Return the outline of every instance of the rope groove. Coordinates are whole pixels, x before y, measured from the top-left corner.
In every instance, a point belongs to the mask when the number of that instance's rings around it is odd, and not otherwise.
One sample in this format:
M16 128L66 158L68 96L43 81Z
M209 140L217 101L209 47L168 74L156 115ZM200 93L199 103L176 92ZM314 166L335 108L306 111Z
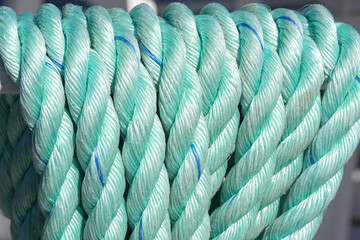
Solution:
M280 8L272 10L264 4L250 4L232 13L219 4L208 4L196 16L185 4L175 3L165 8L160 18L146 3L136 6L128 13L120 8L106 9L100 6L89 7L84 14L81 6L67 4L61 11L52 4L41 4L35 17L31 12L18 15L8 7L0 7L0 54L7 73L20 90L20 96L0 94L0 210L11 222L11 234L14 239L292 239L312 239L321 223L325 210L337 192L343 175L343 168L355 149L360 138L360 36L351 26L336 22L328 10L320 5L309 5L300 12ZM324 82L326 89L321 96L320 89Z

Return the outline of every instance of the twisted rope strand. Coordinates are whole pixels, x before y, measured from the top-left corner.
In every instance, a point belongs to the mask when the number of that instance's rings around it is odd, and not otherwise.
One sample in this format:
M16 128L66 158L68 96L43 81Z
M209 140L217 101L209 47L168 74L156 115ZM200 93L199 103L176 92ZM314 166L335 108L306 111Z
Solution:
M284 203L284 212L265 231L264 238L269 239L286 237L291 234L300 237L307 236L313 238L321 222L322 216L326 208L335 195L340 184L343 172L343 167L352 154L359 140L359 124L360 110L359 106L360 88L357 74L359 70L359 50L360 38L358 33L352 28L345 24L335 24L332 17L324 7L313 5L304 11L305 16L310 12L321 15L321 20L315 25L318 30L330 29L329 32L336 34L324 42L324 31L314 32L313 18L310 18L309 25L310 32L319 36L314 38L324 59L326 80L327 86L322 100L321 113L321 126L304 158L304 168L303 172L291 188ZM339 48L333 48L334 53L323 55L324 49L338 44ZM337 57L337 61L326 59L327 55ZM299 216L296 221L290 220L290 216Z
M194 69L186 64L186 49L181 35L162 19L157 17L150 7L141 3L130 12L135 29L135 35L139 42L143 62L154 81L159 91L158 102L160 117L167 139L165 161L171 183L169 213L172 224L172 239L209 239L210 228L208 210L210 202L209 181L209 174L206 167L207 152L209 137L204 118L201 113L201 89Z
M55 14L58 18L54 23L58 30L51 35L52 26L45 24L41 26L42 31L46 33L46 42L51 42L53 35L55 39L63 39L65 49L58 51L51 44L47 45L48 51L57 54L66 54L55 59L65 60L59 63L60 68L64 68L65 84L65 89L72 118L77 125L76 140L76 155L85 174L82 186L82 203L88 216L84 231L84 239L125 239L127 218L125 211L125 202L123 198L125 187L124 168L118 148L120 130L116 113L110 95L110 83L104 64L98 54L90 48L90 41L87 29L86 20L81 7L69 4L64 7L61 20L61 13ZM45 11L53 12L59 11L52 5L44 5ZM45 23L49 15L43 13L41 22Z
M15 146L16 148L16 143L12 145L8 136L8 120L11 110L11 104L9 104L5 96L0 95L0 154L0 183L2 187L0 189L0 209L2 214L7 218L11 219L12 217L11 210L11 206L14 193L14 189L12 188L10 171L12 154L14 151ZM16 124L13 129L16 129ZM22 131L19 131L21 135Z
M3 156L0 169L1 169L0 177L2 186L0 195L3 200L2 204L6 203L8 208L4 209L3 206L1 209L10 214L8 216L11 221L10 230L13 239L35 239L40 237L42 229L44 223L44 219L37 203L37 190L39 185L40 179L32 166L32 150L31 133L27 127L25 122L21 115L20 104L20 99L11 96L7 96L3 98L12 108L8 116L6 129L7 129L8 142L6 148L6 152ZM5 201L4 197L8 198Z
M268 188L265 190L265 197L261 204L261 208L252 229L252 237L258 236L265 227L275 219L279 212L281 196L287 192L294 181L301 172L304 152L317 132L320 122L320 88L323 77L322 70L323 68L321 56L314 43L308 36L294 12L282 9L277 9L272 12L272 17L268 7L260 4L250 4L243 9L253 13L258 17L263 29L265 42L265 46L277 50L285 70L284 81L282 87L286 118L285 128L278 147L275 152L276 164L275 170Z
M243 88L241 102L241 112L244 117L239 129L235 155L235 165L230 170L223 184L221 191L221 206L214 211L211 216L212 232L212 238L245 239L256 216L265 189L272 174L275 164L273 153L284 127L284 108L280 94L280 87L282 73L278 57L274 52L264 48L261 28L259 23L253 15L247 12L239 11L232 14L232 19L225 8L217 4L210 4L204 8L202 12L213 16L220 22L222 27L228 26L223 22L230 20L234 22L231 26L231 30L224 30L226 40L229 47L239 46L236 55L240 71L240 76ZM239 30L234 32L234 26L238 28ZM268 98L264 102L264 97Z
M15 69L21 71L20 84L21 92L20 96L22 113L29 128L33 130L32 147L34 155L33 161L35 170L43 177L40 185L38 199L40 209L46 217L45 225L42 234L42 239L55 238L71 235L78 238L82 235L83 219L78 209L80 176L76 166L72 165L73 155L73 131L72 124L67 114L64 110L64 95L59 75L49 67L45 67L47 61L49 65L50 60L45 57L45 44L41 34L35 23L35 17L29 13L23 13L16 21L16 15L11 9L4 7L1 10L0 34L3 41L1 53L5 63L16 62L15 66L20 66ZM12 72L13 81L17 83L20 72L16 73L12 66L5 65L7 71ZM14 52L21 54L15 56L5 49L13 46ZM68 232L70 224L77 226L76 231ZM67 210L62 209L66 204Z
M138 47L138 43L134 35L134 30L130 15L123 10L117 9L111 9L110 14L114 29L115 37L113 33L111 38L116 40L116 75L114 81L114 103L122 128L122 137L124 141L123 150L123 156L127 179L130 184L127 201L127 211L130 225L133 230L131 237L133 239L171 239L170 220L168 210L170 188L167 171L164 164L165 150L165 135L159 118L156 113L156 93L154 85L150 76L143 65L139 60L140 51Z
M0 7L0 54L9 76L20 89L20 97L0 95L0 209L11 221L11 234L14 239L236 239L312 239L320 225L326 208L335 196L343 175L343 168L360 140L360 35L347 24L336 23L328 10L320 5L309 5L300 13L284 9L273 9L261 4L250 4L231 14L220 4L208 4L197 17L182 3L168 5L160 18L148 6L141 4L128 13L120 9L107 10L98 6L90 7L84 15L81 7L69 4L60 12L53 4L44 4L38 9L36 18L30 13L17 14L7 7ZM320 86L324 80L327 90L320 97ZM132 231L126 234L128 218ZM125 190L125 177L130 188ZM126 205L123 195L127 193Z
M209 132L209 148L207 162L210 175L211 187L211 197L213 197L220 187L226 172L227 166L227 161L234 150L238 127L240 120L240 115L237 107L239 103L241 94L241 83L237 68L235 59L225 48L225 43L220 26L211 16L198 16L194 17L192 12L185 5L176 3L168 6L164 11L162 15L170 24L178 29L182 35L186 46L188 64L197 71L202 89L202 108Z

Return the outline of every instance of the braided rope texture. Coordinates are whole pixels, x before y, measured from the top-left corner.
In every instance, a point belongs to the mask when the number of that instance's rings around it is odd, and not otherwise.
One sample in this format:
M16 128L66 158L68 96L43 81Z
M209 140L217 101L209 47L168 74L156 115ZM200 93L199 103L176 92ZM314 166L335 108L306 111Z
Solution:
M351 26L336 22L328 10L320 5L308 5L301 13L281 8L272 10L264 4L250 4L232 13L218 3L207 4L196 17L183 3L169 4L160 17L146 4L137 5L128 13L120 8L106 9L96 5L83 12L82 7L67 3L61 11L52 4L41 4L35 17L31 12L18 15L8 7L0 7L0 52L2 61L9 76L20 89L20 96L0 94L0 210L11 222L12 239L275 239L312 239L319 228L324 212L338 190L343 174L343 168L357 146L360 136L360 36ZM321 96L320 91L322 83L327 88Z

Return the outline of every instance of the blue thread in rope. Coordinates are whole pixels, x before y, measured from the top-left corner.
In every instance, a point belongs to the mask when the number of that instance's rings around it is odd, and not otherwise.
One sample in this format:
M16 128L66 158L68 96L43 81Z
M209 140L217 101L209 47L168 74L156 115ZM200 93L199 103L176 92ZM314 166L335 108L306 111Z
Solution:
M230 206L235 198L238 194L237 192L232 198L229 203L229 207Z
M156 63L157 63L162 69L163 65L151 52L143 43L139 40L140 45L148 56Z
M126 139L126 135L120 130L120 135L125 139Z
M287 239L290 240L292 235L293 234L289 234Z
M310 146L309 155L311 165L313 165L315 163L312 155L312 146Z
M355 79L360 83L360 77L359 77L356 75Z
M60 69L64 70L64 66L50 57L49 57L55 65L57 65Z
M142 240L142 218L140 219L139 230L139 240Z
M35 134L36 132L34 127L33 134L33 145L35 153L38 159L45 165L47 165L47 161L46 163L44 160L42 160L36 149L35 138Z
M302 38L303 38L303 35L301 30L298 24L291 18L287 16L279 16L281 17L277 17L275 20L276 23L278 19L281 19L289 21L295 25L298 30Z
M96 146L94 150L95 160L96 165L99 178L100 181L103 187L104 187L103 177L100 167L99 160L99 156L97 146Z
M121 36L115 36L114 38L115 40L119 40L125 43L131 48L135 55L138 63L139 65L139 59L136 53L136 51L133 45L125 38Z
M62 79L59 72L57 70L51 63L47 62L45 62L45 65L51 69L55 71L60 78L62 81Z
M198 171L198 181L199 181L201 174L201 168L198 154L195 147L193 143L190 144L190 145L194 156L196 160Z
M246 23L241 23L237 25L237 27L241 26L245 27L249 29L254 33L258 40L261 46L262 51L263 49L263 45L261 41L260 37L254 28L249 25Z
M15 213L17 217L20 222L23 222L18 214L17 209L18 208L14 207L15 211Z

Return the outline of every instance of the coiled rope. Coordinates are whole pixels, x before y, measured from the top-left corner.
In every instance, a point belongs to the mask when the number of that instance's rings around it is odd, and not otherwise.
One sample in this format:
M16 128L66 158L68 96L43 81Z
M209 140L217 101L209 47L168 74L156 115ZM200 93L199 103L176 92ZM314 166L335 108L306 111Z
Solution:
M221 206L211 214L212 238L223 239L245 239L258 212L261 198L275 167L275 159L273 153L284 127L284 108L280 94L282 75L280 61L276 53L268 49L264 44L261 26L255 16L245 11L237 11L230 16L226 9L217 4L212 4L205 7L202 12L216 17L225 26L224 21L233 21L231 33L226 34L228 42L227 46L235 46L238 65L243 88L242 97L240 102L243 119L240 125L235 153L235 164L230 170L223 184L221 191Z
M341 23L335 24L331 15L325 8L319 5L313 5L304 10L304 14L309 20L309 30L321 53L324 60L326 89L322 99L321 114L321 128L317 133L310 147L305 154L303 171L290 190L285 200L283 212L265 231L264 239L282 238L288 236L303 239L311 239L315 234L321 222L324 211L335 195L340 184L343 173L343 167L354 151L359 141L359 113L360 90L358 73L359 69L360 37L358 33L348 25ZM290 220L292 216L300 217L296 221Z
M114 103L120 122L122 139L124 140L123 151L123 158L127 179L130 185L127 200L127 210L130 225L133 230L131 238L136 239L142 238L147 239L168 239L171 235L168 211L169 194L170 190L167 173L164 163L165 151L165 136L159 119L156 113L156 93L150 76L140 62L140 54L129 14L121 9L113 9L108 13L106 9L95 6L87 10L86 14L93 48L99 53L107 67L107 71L113 82Z
M288 192L290 187L301 171L302 167L304 152L309 145L316 133L320 123L320 87L323 80L323 75L322 71L323 67L320 54L314 43L308 35L306 30L298 19L302 17L291 11L283 9L277 9L272 12L266 6L259 4L251 4L243 8L255 14L261 23L264 34L264 39L266 44L277 51L285 71L282 86L282 94L285 105L285 128L278 146L275 153L276 163L274 174L265 192L265 197L262 202L251 236L254 237L258 236L265 227L277 217L281 207L281 197Z
M82 212L79 207L80 197L79 191L80 185L80 173L77 166L73 164L73 128L71 120L64 108L65 101L60 78L50 59L46 58L45 43L40 31L36 25L34 16L29 13L25 13L16 18L16 14L9 8L1 7L0 30L1 45L0 49L5 66L14 82L20 85L21 91L20 97L22 114L26 123L32 132L32 145L34 169L43 177L39 187L38 200L39 206L46 219L42 234L42 239L67 238L81 238L83 226L84 221ZM65 210L62 206L67 206Z
M1 121L1 129L6 131L2 135L1 144L3 151L0 164L0 182L2 187L0 190L0 208L3 212L11 221L11 234L13 239L35 239L40 237L44 220L37 203L37 190L40 182L40 178L36 173L32 165L31 133L27 127L25 122L21 115L20 104L20 99L16 96L9 95L0 97Z
M202 89L202 109L207 125L209 133L209 146L207 164L209 171L211 184L210 189L211 193L210 197L213 197L221 185L227 169L227 161L235 148L235 143L240 119L240 115L237 107L239 103L241 94L241 83L236 64L235 59L225 48L225 43L220 26L213 17L200 15L195 17L189 8L182 4L175 3L168 6L164 11L162 15L168 22L179 30L182 34L186 47L187 54L186 55L188 63L197 71Z
M82 204L88 216L84 230L84 239L124 239L126 232L127 217L125 211L125 202L123 198L125 187L124 169L120 153L118 148L120 131L118 120L110 95L110 81L103 62L95 51L90 49L90 40L86 20L81 7L69 4L62 11L62 21L60 12L52 5L43 5L41 9L41 30L45 32L49 55L52 53L56 59L60 59L58 66L64 70L65 89L71 115L78 128L76 132L76 155L85 174L82 184L81 194L82 198ZM46 12L56 12L57 19L52 25L48 24L50 16ZM55 37L63 43L59 46L49 45ZM58 31L53 31L54 24Z
M193 68L186 63L186 48L181 36L177 31L163 20L158 18L150 7L141 3L130 12L135 29L135 35L139 42L142 59L146 68L153 79L158 89L158 105L160 117L167 139L165 161L171 183L169 213L172 224L172 239L208 239L210 232L208 209L210 202L210 195L209 174L206 167L207 151L209 140L208 132L204 118L201 112L201 87Z
M347 24L335 23L327 9L319 5L308 6L300 13L284 9L271 10L265 5L251 4L231 14L220 4L208 4L197 17L184 4L170 4L159 18L146 4L137 5L129 14L118 8L109 10L95 6L83 13L81 7L69 4L60 12L54 5L44 4L38 9L36 18L28 12L17 17L10 8L0 7L0 53L9 76L20 88L20 101L14 96L0 96L0 185L0 210L12 221L11 230L14 239L83 239L255 239L312 238L320 225L325 209L334 197L341 181L344 165L352 154L360 139L360 35ZM324 81L326 85L324 96L320 97L320 87ZM132 231L127 233L127 219Z

